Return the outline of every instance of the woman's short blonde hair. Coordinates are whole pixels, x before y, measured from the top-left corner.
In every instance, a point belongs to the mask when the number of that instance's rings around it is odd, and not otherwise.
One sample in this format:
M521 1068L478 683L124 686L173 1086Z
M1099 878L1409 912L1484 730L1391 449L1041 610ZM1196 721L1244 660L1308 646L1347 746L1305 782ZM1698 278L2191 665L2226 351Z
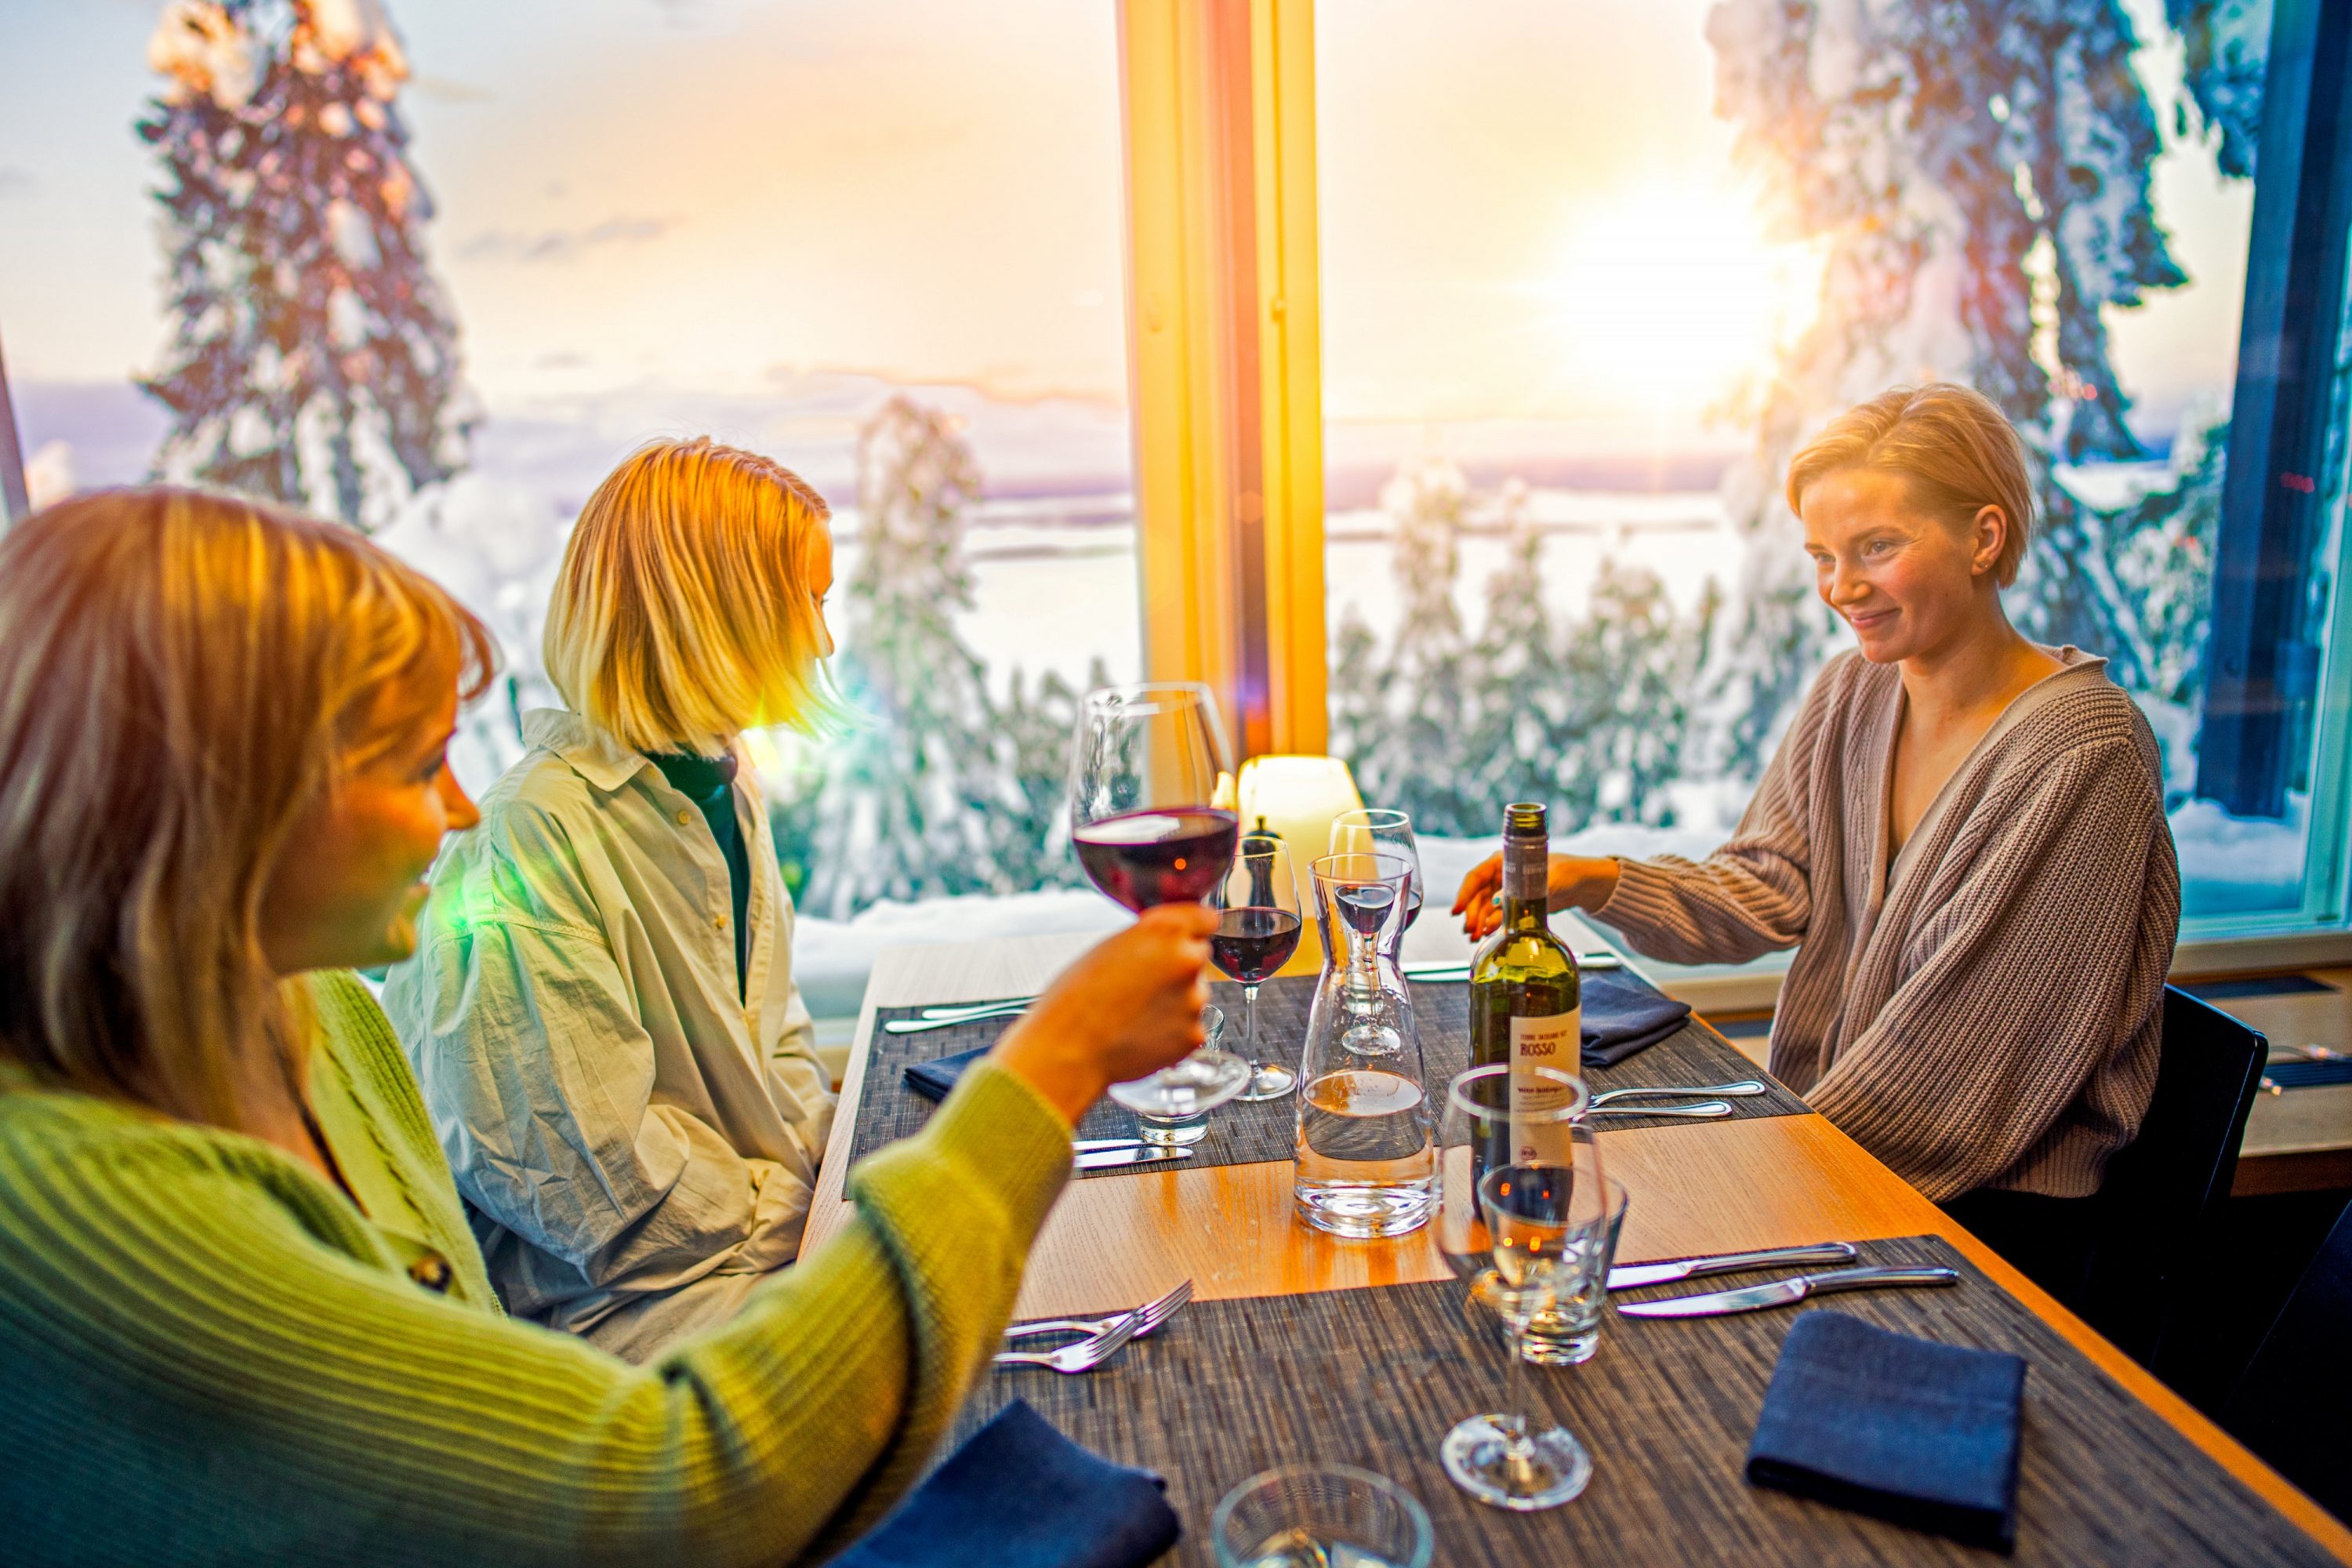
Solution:
M256 1089L268 1095L300 1079L293 998L271 970L259 940L263 893L297 821L338 778L413 737L454 684L476 696L493 677L497 648L486 628L439 587L347 529L247 500L184 489L100 490L44 510L0 540L0 1055L61 1086L136 1102L178 1117L244 1129Z
M542 644L547 672L566 701L592 725L634 751L719 752L744 729L782 723L814 734L828 730L838 710L820 662L828 652L817 597L809 587L810 552L830 517L827 504L799 477L770 458L701 438L656 441L638 449L602 482L582 510L555 584Z
M1786 486L1790 510L1801 512L1801 495L1811 485L1836 470L1861 468L1900 475L1920 507L1958 526L1968 526L1986 505L2000 507L2009 525L1994 570L1997 583L2005 588L2015 581L2029 542L2033 521L2033 496L2023 443L2000 410L1981 394L1962 385L1937 383L1916 387L1896 387L1840 416L1792 458Z

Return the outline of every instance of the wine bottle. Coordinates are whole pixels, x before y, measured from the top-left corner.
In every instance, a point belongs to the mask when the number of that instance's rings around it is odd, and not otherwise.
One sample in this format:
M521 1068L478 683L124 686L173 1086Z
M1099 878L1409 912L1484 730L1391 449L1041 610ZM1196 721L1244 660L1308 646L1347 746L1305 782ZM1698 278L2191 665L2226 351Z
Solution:
M1506 806L1503 835L1502 921L1474 958L1469 997L1472 1066L1510 1065L1514 1106L1556 1100L1535 1086L1527 1069L1546 1067L1573 1076L1580 1072L1580 1005L1579 976L1573 952L1549 930L1547 907L1549 851L1546 807L1518 802ZM1497 1127L1480 1151L1478 1179L1496 1163L1541 1166L1569 1163L1563 1125Z

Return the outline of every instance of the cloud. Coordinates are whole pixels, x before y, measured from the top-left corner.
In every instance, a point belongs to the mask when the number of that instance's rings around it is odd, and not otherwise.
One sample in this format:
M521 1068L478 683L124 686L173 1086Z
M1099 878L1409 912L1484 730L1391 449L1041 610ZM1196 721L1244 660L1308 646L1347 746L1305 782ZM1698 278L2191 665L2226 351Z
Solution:
M551 229L530 234L499 229L484 231L465 241L458 253L467 258L513 260L527 263L572 261L586 251L609 245L644 243L658 238L677 226L675 219L641 216L615 216L581 229Z
M0 198L26 194L33 189L37 182L30 171L16 166L0 165Z

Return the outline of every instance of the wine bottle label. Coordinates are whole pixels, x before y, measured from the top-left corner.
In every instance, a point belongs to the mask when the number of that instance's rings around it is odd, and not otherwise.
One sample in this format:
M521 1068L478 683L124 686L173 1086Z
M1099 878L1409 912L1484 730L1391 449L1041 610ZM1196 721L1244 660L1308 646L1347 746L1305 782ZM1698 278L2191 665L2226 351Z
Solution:
M1513 1163L1523 1165L1566 1165L1572 1163L1568 1123L1526 1118L1525 1111L1559 1106L1565 1093L1528 1069L1542 1068L1576 1077L1580 1071L1580 1005L1562 1014L1537 1016L1514 1016L1510 1019Z

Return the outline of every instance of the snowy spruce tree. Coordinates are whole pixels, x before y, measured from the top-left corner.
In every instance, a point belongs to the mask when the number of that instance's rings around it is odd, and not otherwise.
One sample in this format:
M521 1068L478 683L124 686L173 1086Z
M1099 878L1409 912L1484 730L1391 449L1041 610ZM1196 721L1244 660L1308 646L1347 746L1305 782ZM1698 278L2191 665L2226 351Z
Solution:
M141 384L173 416L154 465L158 477L209 482L321 511L366 529L383 525L415 489L447 477L461 465L470 422L460 402L456 324L423 255L422 230L432 205L410 163L395 97L408 68L379 0L170 0L150 44L149 63L170 82L137 129L163 162L162 204L173 340L163 369Z
M1738 127L1737 155L1771 192L1782 233L1827 244L1820 316L1757 398L1755 454L1727 489L1753 538L1739 619L1726 645L1730 767L1755 772L1782 713L1815 668L1832 623L1811 597L1792 519L1778 490L1789 458L1828 416L1895 384L1939 378L1964 381L1992 398L2025 435L2034 468L2042 530L2015 604L2029 633L2108 652L2120 682L2145 690L2158 676L2138 661L2149 606L2120 573L2140 532L2167 523L2137 508L2107 515L2082 503L2060 482L2059 465L2142 456L2125 417L2130 401L2110 356L2104 314L2187 281L2155 216L2149 180L2162 138L2131 58L2138 42L2121 0L1925 0L1896 4L1723 0L1708 24L1717 59L1717 109ZM2260 0L2168 0L2168 17L2187 43L2188 85L2179 132L2210 136L2225 174L2251 169L2268 13Z
M1599 819L1671 824L1669 785L1677 778L1693 719L1687 694L1706 658L1718 605L1712 587L1694 617L1677 616L1655 574L1603 559L1583 618L1562 617L1546 599L1539 542L1524 485L1507 483L1492 506L1507 542L1506 565L1488 581L1484 624L1471 639L1453 605L1462 530L1480 500L1450 462L1409 461L1383 494L1397 530L1393 565L1403 612L1394 643L1386 650L1350 607L1338 635L1331 680L1332 751L1349 760L1367 801L1408 810L1420 832L1461 836L1494 834L1504 804L1524 798L1551 805L1555 832L1569 833Z
M981 476L968 444L948 415L895 396L863 428L858 447L858 562L848 582L835 678L861 720L822 760L808 807L782 841L806 869L806 908L842 920L878 900L1015 891L1076 881L1062 816L1078 695L1053 673L1030 687L1015 670L1003 703L992 699L986 665L961 639L954 621L973 605L972 578L961 554L965 511L981 495Z
M972 605L972 580L962 556L962 513L980 493L981 478L969 446L946 414L893 396L862 429L857 451L858 561L848 583L835 677L862 721L830 754L817 800L807 903L814 913L840 920L883 898L900 900L990 890L992 854L982 808L990 797L995 743L983 662L960 639L954 616Z
M1382 489L1381 505L1393 522L1392 571L1401 609L1399 626L1373 684L1380 694L1377 722L1366 728L1353 762L1367 799L1405 810L1432 832L1469 832L1463 825L1486 814L1460 764L1460 746L1474 717L1467 640L1454 595L1460 571L1459 536L1470 500L1470 487L1460 468L1448 459L1433 457L1405 463Z

